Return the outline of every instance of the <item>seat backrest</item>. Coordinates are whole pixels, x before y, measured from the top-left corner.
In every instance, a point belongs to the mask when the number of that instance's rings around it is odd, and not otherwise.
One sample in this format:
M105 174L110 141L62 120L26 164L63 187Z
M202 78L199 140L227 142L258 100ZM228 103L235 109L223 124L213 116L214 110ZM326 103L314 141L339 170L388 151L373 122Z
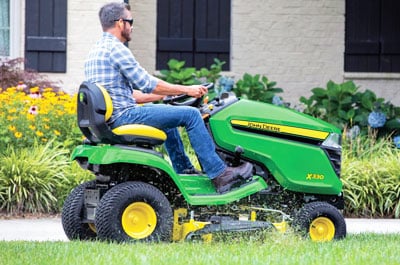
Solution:
M107 122L111 117L113 110L112 100L106 89L99 85L87 82L83 82L80 87L78 93L77 111L78 117L78 126L87 139L93 144L103 143L108 144L121 144L136 145L146 147L151 147L155 145L161 144L166 140L166 135L163 131L153 127L141 124L130 124L111 129Z
M78 126L87 139L93 143L114 143L114 135L106 122L111 117L112 111L112 104L108 94L105 94L99 86L95 84L87 82L83 82L79 89L77 103Z

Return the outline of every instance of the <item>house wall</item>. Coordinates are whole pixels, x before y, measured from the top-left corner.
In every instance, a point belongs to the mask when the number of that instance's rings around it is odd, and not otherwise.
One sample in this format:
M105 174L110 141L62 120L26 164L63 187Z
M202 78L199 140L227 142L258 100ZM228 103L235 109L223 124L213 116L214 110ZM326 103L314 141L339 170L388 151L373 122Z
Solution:
M283 98L294 105L298 104L300 96L310 96L312 88L319 86L324 88L329 79L339 83L348 80L352 80L363 89L367 88L373 91L378 95L390 100L394 103L400 105L400 74L355 74L343 72L344 61L345 0L304 0L300 1L286 0L232 0L231 63L231 71L225 74L234 76L237 81L244 73L261 74L276 82L278 86L284 89ZM101 35L101 29L97 15L99 8L109 0L69 0L68 6L67 74L48 74L53 80L62 80L64 89L69 92L75 92L83 79L83 63L90 48ZM156 57L156 38L157 0L136 1L130 0L133 16L135 20L133 28L132 39L129 46L140 63L151 73L155 73Z

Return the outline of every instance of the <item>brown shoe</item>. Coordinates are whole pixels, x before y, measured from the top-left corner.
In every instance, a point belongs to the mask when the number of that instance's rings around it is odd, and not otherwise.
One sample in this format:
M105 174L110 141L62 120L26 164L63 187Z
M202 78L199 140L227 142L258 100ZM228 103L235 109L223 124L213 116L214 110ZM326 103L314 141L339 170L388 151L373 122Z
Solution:
M251 177L253 167L251 163L245 162L247 163L245 163L238 167L227 167L220 175L213 179L212 180L213 183L216 188L218 193L223 193L231 189L232 186L237 183L242 179L246 179L250 177Z

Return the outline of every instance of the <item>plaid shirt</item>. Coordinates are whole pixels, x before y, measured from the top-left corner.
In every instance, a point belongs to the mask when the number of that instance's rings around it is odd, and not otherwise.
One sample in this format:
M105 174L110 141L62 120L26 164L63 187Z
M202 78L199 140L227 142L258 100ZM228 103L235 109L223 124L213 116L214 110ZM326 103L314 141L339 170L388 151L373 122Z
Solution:
M125 110L135 107L136 102L132 95L134 89L139 89L145 93L151 93L156 86L158 81L156 78L148 74L139 64L129 49L123 43L110 33L104 32L102 37L90 51L87 59L85 63L85 77L88 82L101 84L107 90L111 97L113 104L113 113L109 122L113 122L117 118L121 116Z

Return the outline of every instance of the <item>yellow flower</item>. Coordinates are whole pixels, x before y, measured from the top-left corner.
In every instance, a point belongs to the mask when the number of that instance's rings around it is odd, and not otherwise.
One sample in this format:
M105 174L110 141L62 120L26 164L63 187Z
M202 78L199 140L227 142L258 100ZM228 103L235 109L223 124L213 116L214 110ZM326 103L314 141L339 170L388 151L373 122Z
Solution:
M9 125L8 129L11 131L15 131L16 129L16 127L12 125Z
M32 130L36 130L36 126L32 125L29 125L29 128Z
M45 129L49 129L51 127L49 125L45 124L44 127Z
M17 131L17 132L14 133L14 135L17 139L21 138L23 134L22 133Z
M37 131L36 134L37 136L42 137L44 135L43 132L39 131Z
M41 138L42 142L47 142L49 140L46 138L42 138L42 140Z
M54 134L57 136L61 135L61 134L58 130L54 130Z
M34 87L30 88L30 93L33 93L31 94L39 92L39 87Z

